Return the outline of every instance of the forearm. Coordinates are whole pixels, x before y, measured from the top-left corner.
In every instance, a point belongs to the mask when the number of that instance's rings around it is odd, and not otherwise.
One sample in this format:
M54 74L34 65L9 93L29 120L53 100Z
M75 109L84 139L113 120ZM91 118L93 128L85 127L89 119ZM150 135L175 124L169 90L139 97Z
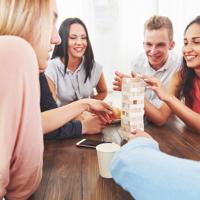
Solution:
M81 137L82 135L82 126L81 122L77 120L72 120L74 121L71 121L67 123L58 129L55 130L50 132L49 133L44 135L44 139L47 140L55 140L55 139L57 140L67 138L72 138Z
M80 100L78 101L76 101L69 104L68 105L57 108L43 112L42 113L42 122L43 132L46 133L50 132L59 128L76 117L77 116L81 114L81 113L89 108L89 106L86 101Z
M161 108L157 108L153 105L146 99L145 100L145 107L144 105L145 110L145 114L148 119L149 120L156 124L156 125L160 126L165 124L167 120L171 113L172 112L167 112L163 113Z
M165 101L174 113L181 119L189 126L196 130L198 132L200 132L200 114L199 114L195 112L174 96L169 96Z

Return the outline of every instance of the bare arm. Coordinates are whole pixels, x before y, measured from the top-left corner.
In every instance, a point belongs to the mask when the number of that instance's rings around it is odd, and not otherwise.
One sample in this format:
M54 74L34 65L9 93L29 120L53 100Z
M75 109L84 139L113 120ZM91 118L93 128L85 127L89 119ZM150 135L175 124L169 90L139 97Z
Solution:
M160 108L157 108L150 103L146 98L145 100L145 113L148 119L153 122L157 125L160 125L158 126L165 124L167 120L172 113L173 111L170 107L164 100L166 98L167 100L168 96L178 96L178 92L180 81L181 81L178 73L176 73L172 78L170 81L169 87L166 89L162 86L161 82L157 79L152 77L145 77L144 80L149 84L148 87L154 91L161 100L163 100L164 103L162 104Z
M112 112L107 104L102 101L93 99L81 99L83 100L76 101L64 106L50 110L43 112L42 113L42 120L43 132L46 133L47 133L59 128L79 115L83 112L83 111L88 110L92 112L96 112L96 114L100 114L103 113L109 115L107 116L112 115ZM111 119L108 117L107 119L108 123L109 123Z
M200 114L198 113L197 113L188 107L178 99L174 96L169 96L169 98L164 100L167 104L179 118L183 120L187 125L194 129L198 132L200 133Z
M57 96L56 86L55 85L53 81L46 75L46 77L50 90L55 101L56 101L58 97Z
M150 88L154 90L160 99L164 102L160 109L157 109L151 105L150 104L149 102L145 102L145 113L149 119L155 123L155 124L160 125L164 124L172 112L173 112L186 123L186 124L199 132L200 132L200 114L196 113L177 98L179 91L179 86L182 80L181 80L179 72L177 72L173 77L167 92L159 82L152 80L148 80L148 77L146 81L146 82L150 84Z
M43 112L42 113L42 123L43 131L45 134L59 128L80 114L85 110L87 110L88 106L87 104L81 103L80 101L76 101L68 105L57 108Z
M100 77L99 81L96 87L97 93L98 94L93 97L96 99L103 100L107 95L108 92L105 79L104 76L103 72Z

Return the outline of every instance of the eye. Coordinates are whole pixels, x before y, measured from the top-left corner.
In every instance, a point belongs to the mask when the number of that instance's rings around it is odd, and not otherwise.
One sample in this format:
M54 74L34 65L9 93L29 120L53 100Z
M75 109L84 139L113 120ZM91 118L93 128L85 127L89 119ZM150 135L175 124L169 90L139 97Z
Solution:
M184 40L184 45L185 47L188 43L188 41L186 40Z
M148 43L144 42L144 45L147 47L151 47L152 45L153 44L146 42Z
M86 40L87 38L87 36L82 36L81 38L82 40Z
M69 39L73 40L77 38L74 36L69 36Z
M160 48L167 46L163 43L160 43L156 46L159 48Z
M198 40L193 41L194 44L200 44L200 41Z

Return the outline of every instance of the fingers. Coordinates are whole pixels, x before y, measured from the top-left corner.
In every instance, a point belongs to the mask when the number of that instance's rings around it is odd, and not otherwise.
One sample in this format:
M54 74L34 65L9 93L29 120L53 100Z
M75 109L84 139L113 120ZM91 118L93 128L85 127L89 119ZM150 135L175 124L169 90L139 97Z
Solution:
M153 77L143 76L142 79L150 86L160 86L161 85L159 80L157 78Z
M118 77L122 78L127 76L128 77L127 75L120 73L122 72L116 71L115 70L115 75Z
M121 91L121 87L122 75L120 72L115 72L115 76L116 75L114 79L113 85L113 87L114 85L113 90L120 91Z
M135 130L133 134L129 134L128 139L130 140L140 137L152 138L151 135L150 135L146 132L138 129L136 130Z
M134 78L138 76L138 74L132 71L131 74L132 77Z
M102 112L103 110L106 114L111 115L113 114L113 111L111 106L106 103L102 101L101 102L101 103L103 107Z
M112 121L111 115L109 115L104 112L100 113L98 115L99 119L103 122L102 123L106 125L106 124L110 124Z

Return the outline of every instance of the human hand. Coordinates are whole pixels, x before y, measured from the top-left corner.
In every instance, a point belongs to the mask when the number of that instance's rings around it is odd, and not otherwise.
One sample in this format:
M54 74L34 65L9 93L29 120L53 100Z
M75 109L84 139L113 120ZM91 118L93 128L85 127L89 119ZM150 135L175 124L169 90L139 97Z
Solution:
M134 139L140 137L152 138L147 132L137 129L133 134L129 134L128 139L129 141Z
M96 134L100 133L105 126L105 125L97 115L91 113L90 115L86 115L88 116L81 122L82 124L82 133L91 134Z
M113 112L111 107L106 103L100 100L92 99L84 99L82 100L85 104L86 102L89 106L89 110L87 110L97 115L104 124L111 123L111 122L113 119Z
M168 100L171 96L163 86L161 82L156 78L154 77L142 76L141 78L148 84L147 87L147 88L152 89L161 100L164 101Z
M131 77L134 78L139 77L137 76L141 77L141 75L136 73L132 71L131 73Z
M89 111L96 112L104 112L108 114L109 115L113 114L112 109L108 104L101 100L93 99L87 98L89 99L85 99L79 100L86 104L88 104L89 108L88 112Z
M115 74L115 76L113 84L113 90L117 91L121 91L122 87L122 78L124 78L131 77L125 74L120 73L122 72L116 71Z

